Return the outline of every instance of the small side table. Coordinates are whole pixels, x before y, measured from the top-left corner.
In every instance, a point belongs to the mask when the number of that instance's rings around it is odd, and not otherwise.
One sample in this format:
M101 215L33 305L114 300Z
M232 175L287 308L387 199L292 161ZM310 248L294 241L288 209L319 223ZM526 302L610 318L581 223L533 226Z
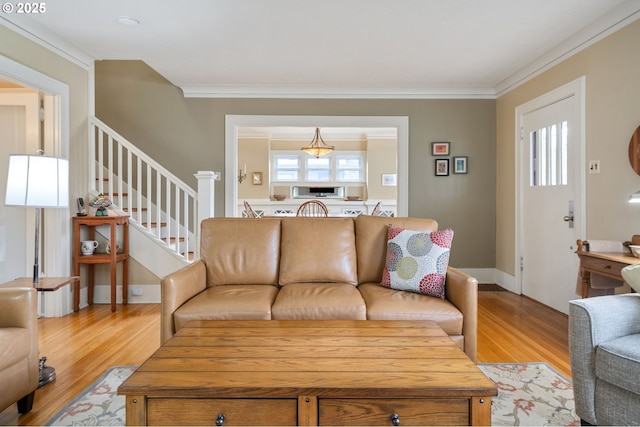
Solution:
M79 276L73 276L69 277L40 277L38 283L33 283L33 278L29 277L18 278L12 281L0 285L0 287L6 288L15 287L33 287L40 292L55 291L68 284L74 283L74 296L79 294ZM47 356L42 356L39 361L39 382L38 389L56 379L55 368L46 365ZM74 311L79 311L79 307L77 301L74 305ZM74 298L75 301L78 299Z
M116 281L117 263L122 262L122 304L126 306L128 295L128 266L129 258L128 253L129 249L128 234L128 215L111 215L105 216L93 216L73 217L74 231L74 252L73 257L74 275L80 276L80 265L86 264L88 268L87 286L88 290L88 305L93 304L94 296L94 268L96 264L110 264L111 311L116 312ZM113 246L110 254L81 255L81 229L85 227L89 240L95 240L96 229L100 226L109 226L109 238ZM122 226L122 249L117 252L117 226ZM79 293L74 296L74 304L79 303Z
M33 286L36 290L40 292L55 291L68 284L73 283L74 289L73 288L74 296L74 312L79 312L79 302L76 296L80 293L79 286L80 288L79 276L71 276L69 277L40 277L37 284L33 283L33 278L29 277L25 277L14 279L13 281L2 284L1 287L29 287Z

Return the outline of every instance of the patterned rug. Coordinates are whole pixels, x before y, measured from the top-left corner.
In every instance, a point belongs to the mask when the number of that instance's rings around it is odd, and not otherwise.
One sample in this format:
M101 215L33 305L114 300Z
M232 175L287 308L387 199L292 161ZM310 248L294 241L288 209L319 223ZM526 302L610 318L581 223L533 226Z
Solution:
M571 382L544 363L528 363L526 364L479 364L480 369L497 385L499 394L492 402L492 425L497 426L540 426L544 425L565 426L580 425L579 420L574 411L573 389ZM117 387L132 374L136 367L120 367L111 368L50 420L46 425L71 426L125 425L125 397L117 395Z

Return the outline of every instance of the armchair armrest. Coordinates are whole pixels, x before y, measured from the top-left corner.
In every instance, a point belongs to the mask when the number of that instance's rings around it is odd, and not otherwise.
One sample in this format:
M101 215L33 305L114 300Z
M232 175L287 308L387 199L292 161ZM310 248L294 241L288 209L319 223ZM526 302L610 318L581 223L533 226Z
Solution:
M206 268L204 263L199 260L161 279L161 343L166 342L175 332L175 325L173 317L174 311L187 301L204 290L206 289Z
M29 330L28 375L28 388L33 391L37 388L39 380L39 343L37 315L37 292L34 288L28 287L13 287L11 288L0 288L0 328L23 328ZM16 385L13 391L15 392L20 386ZM25 394L29 392L25 388Z
M455 305L463 314L463 324L464 346L465 352L470 359L475 362L477 361L477 329L478 307L478 283L475 278L461 271L449 266L447 272L445 287L445 291L446 299Z
M597 424L594 402L595 392L595 357L596 349L600 344L613 339L633 334L640 333L640 294L621 294L583 299L570 301L569 320L569 348L576 406L576 411L582 419L592 424Z
M35 288L18 287L13 288L0 288L0 328L12 327L29 329L34 331L37 337L37 294Z

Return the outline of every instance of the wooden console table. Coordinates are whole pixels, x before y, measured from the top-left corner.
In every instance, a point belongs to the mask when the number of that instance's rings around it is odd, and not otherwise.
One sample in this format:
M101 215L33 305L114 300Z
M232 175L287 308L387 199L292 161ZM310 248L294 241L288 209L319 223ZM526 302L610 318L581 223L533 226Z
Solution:
M640 258L635 257L629 253L607 252L591 252L585 250L585 241L578 240L578 249L576 252L580 259L580 268L582 279L582 299L587 297L590 284L590 274L594 274L603 276L623 282L625 282L621 275L621 270L628 265L640 264Z
M93 304L94 296L94 265L99 264L110 264L111 308L112 313L116 311L116 281L117 263L122 261L122 304L127 305L128 287L128 254L129 250L128 235L128 216L87 216L79 217L73 217L74 229L74 275L80 276L80 265L88 264L88 304ZM88 240L95 240L95 227L107 224L110 228L110 238L112 249L110 254L104 254L82 255L81 248L81 227L85 226L88 230ZM122 226L123 230L122 247L120 252L117 251L117 226ZM75 292L74 297L74 306L79 306L79 292Z

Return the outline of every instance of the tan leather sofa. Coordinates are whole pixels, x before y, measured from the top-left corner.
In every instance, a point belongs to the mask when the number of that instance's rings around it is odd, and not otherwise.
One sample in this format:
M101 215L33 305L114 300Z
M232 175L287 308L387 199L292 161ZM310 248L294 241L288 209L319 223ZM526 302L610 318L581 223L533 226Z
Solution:
M18 411L23 414L29 412L32 408L35 392L39 383L39 361L37 313L37 294L35 288L0 288L0 382L2 390L0 394L0 412L18 401Z
M296 217L251 219L243 218L210 218L201 223L201 259L162 279L161 337L163 343L190 320L328 319L429 320L436 321L475 363L477 351L477 279L449 266L446 282L446 299L382 287L380 283L386 259L387 229L390 223L409 230L436 231L438 226L435 220L419 218L395 218L361 215L355 218L310 218Z

